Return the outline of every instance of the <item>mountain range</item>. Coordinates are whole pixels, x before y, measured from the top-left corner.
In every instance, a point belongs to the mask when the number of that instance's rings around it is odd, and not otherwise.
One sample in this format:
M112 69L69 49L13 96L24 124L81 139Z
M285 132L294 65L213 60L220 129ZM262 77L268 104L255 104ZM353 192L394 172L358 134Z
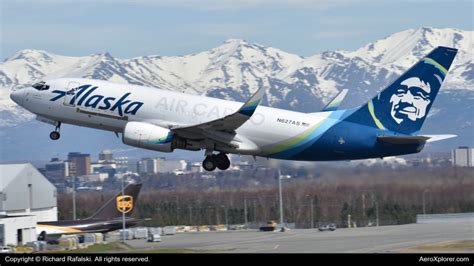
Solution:
M165 56L153 55L124 59L115 58L109 52L79 57L64 56L33 49L22 50L0 63L0 131L2 150L0 159L4 161L43 158L47 156L64 156L65 152L77 150L96 154L101 148L111 148L123 153L136 152L141 156L142 152L124 146L112 133L69 126L64 126L61 140L57 142L49 141L48 134L52 128L35 120L33 115L18 106L9 99L11 89L28 85L36 81L61 77L80 77L107 80L115 82L135 84L238 101L244 101L263 84L270 85L263 103L269 106L306 112L316 112L341 90L345 88L349 89L349 94L341 107L354 107L365 102L437 46L445 46L457 48L459 52L449 72L448 76L423 128L423 133L455 133L459 137L428 147L433 150L447 150L459 145L474 146L473 104L474 94L474 62L473 31L448 28L443 29L422 27L399 32L368 44L354 51L326 51L309 57L305 57L238 39L229 39L219 46L208 51L182 56Z

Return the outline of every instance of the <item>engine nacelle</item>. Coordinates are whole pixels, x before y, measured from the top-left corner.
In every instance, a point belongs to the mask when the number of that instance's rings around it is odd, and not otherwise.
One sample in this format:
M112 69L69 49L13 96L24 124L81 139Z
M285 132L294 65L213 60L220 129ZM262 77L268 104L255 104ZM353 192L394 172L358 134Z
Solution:
M128 122L125 127L122 137L123 143L132 146L163 152L173 152L173 140L174 134L169 129L158 126L152 124L141 122Z

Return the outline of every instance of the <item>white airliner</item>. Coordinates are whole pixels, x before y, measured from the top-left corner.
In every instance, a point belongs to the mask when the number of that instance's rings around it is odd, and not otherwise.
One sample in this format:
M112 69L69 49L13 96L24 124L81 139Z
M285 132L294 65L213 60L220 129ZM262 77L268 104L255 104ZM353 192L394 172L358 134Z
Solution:
M371 100L355 109L336 110L348 90L343 91L319 113L305 113L260 106L266 87L262 86L247 102L242 103L134 85L118 84L100 80L69 78L48 80L11 92L11 99L37 116L38 120L55 125L55 130L49 135L52 140L59 140L61 123L65 123L121 133L123 142L128 145L163 152L171 152L176 149L195 150L205 150L204 169L211 171L216 168L224 170L231 166L227 154L239 154L291 160L318 161L375 158L421 152L426 142L449 138L455 135L417 135L432 105L457 51L452 48L438 47L431 52Z

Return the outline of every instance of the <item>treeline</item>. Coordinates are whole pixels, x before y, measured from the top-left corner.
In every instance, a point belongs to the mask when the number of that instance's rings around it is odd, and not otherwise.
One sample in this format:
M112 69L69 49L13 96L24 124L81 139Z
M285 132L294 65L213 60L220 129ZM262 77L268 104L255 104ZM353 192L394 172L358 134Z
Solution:
M443 213L474 212L474 173L470 169L449 167L444 169L409 169L397 170L381 169L373 170L335 169L329 174L324 174L316 178L294 178L282 180L283 190L284 221L288 223L295 223L297 227L306 228L323 223L335 222L340 228L348 225L348 214L352 223L362 226L379 223L381 225L410 223L415 222L417 214ZM144 180L144 186L138 200L135 216L139 218L152 218L144 221L144 225L156 226L177 225L241 224L246 223L259 224L279 219L278 188L277 176L272 173L262 181L265 185L250 185L234 189L227 187L211 186L207 188L159 188L152 186L157 180L148 182ZM77 217L88 217L105 201L114 193L87 192L77 194ZM58 201L60 219L71 219L71 194L60 194Z

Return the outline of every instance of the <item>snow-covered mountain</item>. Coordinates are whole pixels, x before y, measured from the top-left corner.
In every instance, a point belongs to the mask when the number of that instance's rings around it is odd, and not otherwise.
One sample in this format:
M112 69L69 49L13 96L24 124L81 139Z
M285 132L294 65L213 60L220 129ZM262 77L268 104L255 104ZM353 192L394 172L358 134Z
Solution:
M277 107L303 111L317 111L343 88L349 88L349 95L343 106L355 106L365 101L437 46L448 46L460 49L441 92L448 97L440 95L430 115L449 121L460 120L462 129L473 132L472 118L465 111L472 111L472 100L474 96L474 32L455 29L420 28L402 31L368 44L355 51L327 51L307 58L270 47L249 43L243 40L231 39L226 41L221 45L208 51L184 56L143 56L130 59L117 59L108 53L79 57L62 56L38 50L22 50L0 64L0 127L4 131L8 128L18 128L35 117L15 105L9 98L10 91L16 87L30 84L38 80L60 77L81 77L108 80L121 83L131 83L196 94L206 94L210 96L235 100L244 100L262 84L266 83L270 85L264 104ZM435 130L440 127L427 125L427 127ZM457 109L461 113L451 113Z

